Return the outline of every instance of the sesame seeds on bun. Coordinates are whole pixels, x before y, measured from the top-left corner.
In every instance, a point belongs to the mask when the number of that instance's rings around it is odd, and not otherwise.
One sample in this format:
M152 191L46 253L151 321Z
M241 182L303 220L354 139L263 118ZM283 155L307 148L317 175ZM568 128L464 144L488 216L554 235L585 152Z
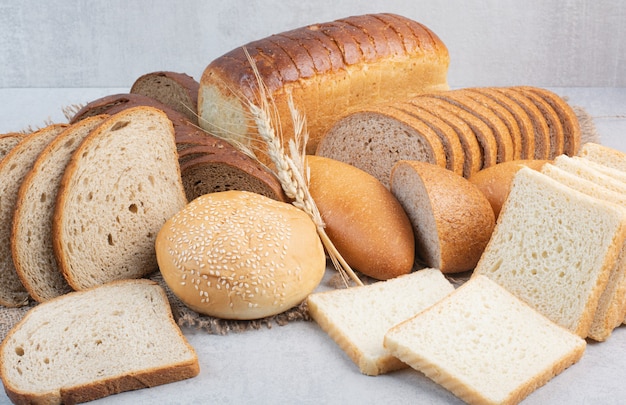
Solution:
M280 202L255 193L240 191L226 191L203 195L194 200L165 223L157 236L156 243L157 260L164 279L174 294L188 307L200 313L226 319L257 319L281 313L299 304L317 287L323 276L326 266L325 254L314 224L304 212L287 203Z

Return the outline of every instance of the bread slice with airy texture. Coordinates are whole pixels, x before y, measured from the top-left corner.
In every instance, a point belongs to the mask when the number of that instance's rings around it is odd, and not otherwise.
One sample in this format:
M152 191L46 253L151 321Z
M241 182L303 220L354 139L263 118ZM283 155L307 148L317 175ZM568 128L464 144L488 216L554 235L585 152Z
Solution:
M599 143L587 142L582 145L578 154L582 157L591 161L593 161L618 170L626 171L626 153Z
M200 372L197 355L174 322L168 300L163 289L154 282L144 279L118 281L80 292L72 292L36 306L10 331L0 347L0 376L8 396L15 403L61 404L86 402L122 392L160 385L194 377Z
M386 332L393 326L417 314L442 299L454 290L453 286L438 269L426 268L402 276L368 285L311 294L307 299L307 303L310 315L318 324L337 344L359 368L361 373L373 376L408 367L393 356L383 347L383 339Z
M626 238L626 214L622 208L579 192L533 169L524 166L517 172L491 238L473 274L487 276L507 289L554 322L572 331L582 337L587 337L600 297L606 286L610 272L615 264Z
M9 307L15 307L25 305L29 296L17 273L12 259L11 248L11 238L13 218L17 203L18 190L23 180L30 170L41 151L61 132L68 126L64 124L53 124L28 135L20 142L0 161L0 304Z
M489 240L495 225L495 214L488 200L478 187L463 177L443 168L424 162L402 160L394 165L391 175L391 192L398 200L406 212L412 224L417 255L427 266L437 268L446 273L456 273L470 270L474 268Z
M394 327L385 335L384 346L395 356L450 391L465 402L471 404L516 404L581 358L586 348L585 340L550 321L503 288L486 277L478 275L472 278L445 298L414 317Z
M22 133L8 133L0 135L0 160L6 156L14 146L15 147L26 135Z
M90 132L108 117L104 115L87 118L67 128L48 144L37 158L31 170L25 177L19 189L13 220L11 240L11 249L14 265L20 279L32 298L39 302L45 301L70 291L71 289L57 266L51 238L52 230L52 220L57 192L66 166L73 152Z
M564 170L595 183L600 184L616 192L622 193L626 193L626 183L623 179L626 174L618 170L609 168L600 164L578 157L570 157L565 155L561 155L554 159L554 165Z
M624 244L616 262L611 270L607 284L600 298L589 333L588 337L598 341L603 341L607 339L615 328L623 322L626 305L626 244ZM618 205L626 208L626 194L615 192L601 185L580 177L551 164L546 164L541 168L541 172L558 181L574 189L586 194Z
M57 198L53 220L53 246L59 267L72 289L80 290L118 279L142 277L157 269L155 246L156 234L167 219L183 208L187 201L182 183L172 123L162 111L151 107L135 107L113 115L90 134L73 154L63 176Z

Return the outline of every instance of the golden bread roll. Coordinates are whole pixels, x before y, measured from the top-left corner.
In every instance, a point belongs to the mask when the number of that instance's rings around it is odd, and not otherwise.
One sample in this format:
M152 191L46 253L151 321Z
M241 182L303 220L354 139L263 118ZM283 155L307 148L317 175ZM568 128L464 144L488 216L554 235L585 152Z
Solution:
M374 177L362 170L348 164L327 158L312 155L306 157L310 172L310 180L309 189L326 225L326 231L338 250L349 265L367 276L381 280L388 279L411 272L414 262L414 237L410 221L398 201L384 185Z
M481 190L491 205L497 219L510 190L512 180L519 169L523 167L529 167L539 171L548 160L521 159L500 163L480 171L471 176L469 180Z
M417 254L427 267L437 268L444 273L457 273L473 269L489 240L495 224L494 213L487 199L477 187L462 176L436 165L419 161L400 161L392 168L391 183L391 191L397 198L408 215L413 227Z
M299 304L317 287L323 276L326 266L326 257L314 223L304 212L287 203L277 201L256 193L233 190L206 194L197 198L167 221L157 235L156 244L157 261L164 280L176 296L188 307L202 314L227 319L257 319L281 313Z

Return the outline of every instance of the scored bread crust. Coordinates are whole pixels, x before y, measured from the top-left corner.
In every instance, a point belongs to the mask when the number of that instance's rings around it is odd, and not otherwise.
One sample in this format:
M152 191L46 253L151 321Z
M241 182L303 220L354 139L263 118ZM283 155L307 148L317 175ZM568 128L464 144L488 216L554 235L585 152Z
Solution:
M244 47L256 65L261 79L269 91L279 117L285 142L293 137L293 128L288 102L289 95L293 97L296 106L306 117L310 136L307 152L313 154L320 138L339 117L368 105L416 95L424 91L447 90L448 49L433 32L417 22L400 16L387 14L370 14L350 17L330 22L311 25L284 32L246 44L215 59L205 69L200 80L199 105L200 125L211 132L218 131L239 141L256 138L257 131L243 98L258 104L258 85Z
M164 112L152 107L141 106L128 109L111 116L87 137L73 154L63 175L57 197L53 220L53 246L59 266L70 286L77 291L117 279L143 277L157 269L154 242L158 231L168 218L183 208L187 201L182 183L172 123Z

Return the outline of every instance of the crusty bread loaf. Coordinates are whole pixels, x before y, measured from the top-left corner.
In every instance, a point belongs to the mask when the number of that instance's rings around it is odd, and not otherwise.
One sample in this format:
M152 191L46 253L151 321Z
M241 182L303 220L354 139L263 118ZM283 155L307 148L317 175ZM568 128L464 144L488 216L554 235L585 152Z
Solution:
M184 73L168 71L158 71L145 74L136 79L130 90L130 94L139 94L153 98L167 105L186 116L191 122L197 125L198 121L197 116L197 110L199 83L191 76Z
M64 124L53 124L28 135L13 148L0 162L0 305L15 307L25 305L28 300L28 294L17 273L12 259L11 248L11 238L13 217L18 198L18 190L24 178L31 169L40 152L62 131L68 126Z
M393 14L370 14L349 17L330 22L310 25L270 36L239 47L212 61L205 69L200 80L199 107L200 125L209 131L232 137L240 141L255 137L256 129L243 98L256 103L259 96L258 87L251 65L244 51L248 51L275 104L286 142L293 137L293 128L288 103L288 95L292 95L297 108L306 115L310 137L307 152L313 154L320 138L338 117L368 105L416 95L424 91L443 90L448 89L447 76L449 56L446 46L433 32L418 22Z
M315 225L307 214L290 204L274 200L255 193L234 190L203 195L192 201L183 209L174 215L163 225L156 238L156 251L159 267L164 280L175 295L188 307L199 313L220 318L246 320L263 318L283 312L299 304L319 285L326 268L326 256Z
M454 291L454 287L439 270L426 268L396 278L367 285L312 294L307 298L307 304L310 315L317 323L337 344L356 365L363 374L373 376L408 367L383 348L384 335L392 327L426 309Z
M587 337L601 295L605 288L611 271L626 240L626 214L622 208L579 192L533 169L524 166L516 174L508 197L504 205L492 236L473 274L487 276L507 289L554 322L583 337Z
M409 218L396 198L384 185L371 175L355 167L342 162L309 154L307 164L310 172L309 191L318 208L325 225L326 232L341 255L352 268L372 278L383 280L409 273L413 269L415 254L414 236Z
M181 179L172 123L162 111L151 107L135 107L113 115L105 121L85 139L73 155L65 170L58 193L53 220L53 245L58 264L70 286L77 291L118 279L142 277L158 269L154 246L157 233L166 220L184 207L186 200Z
M407 213L413 228L417 255L427 266L439 269L445 273L456 273L470 270L474 268L490 238L495 225L495 217L489 201L476 186L463 177L441 167L420 161L399 161L394 165L391 175L391 190Z
M51 238L52 230L52 220L58 189L66 166L73 152L90 132L109 116L103 115L88 118L78 123L69 126L47 145L36 159L31 170L25 177L19 189L13 220L11 242L13 262L22 283L33 299L42 302L63 294L71 290L57 265Z
M600 298L589 332L588 337L597 341L603 341L607 339L615 328L622 323L626 309L626 243L622 248L615 264L611 270L607 284ZM540 169L542 173L578 191L602 200L611 202L622 207L626 207L626 194L616 192L596 183L578 176L551 164L546 164Z
M536 170L540 170L543 165L550 160L519 159L507 162L503 162L484 169L472 175L469 180L480 189L487 198L493 209L496 219L497 219L510 190L511 183L517 171L523 167L529 167Z
M578 155L590 161L593 161L618 170L626 171L626 153L599 143L593 142L587 142L582 145Z
M83 291L66 294L32 308L20 322L12 328L0 347L0 376L8 396L14 403L65 404L86 402L122 392L165 384L193 377L199 373L199 365L196 353L175 324L165 292L154 282L147 280L124 280Z
M385 335L384 346L396 357L444 387L468 404L515 405L567 368L581 359L587 346L585 340L545 318L506 290L485 276L476 276L434 305L410 319L394 327Z

